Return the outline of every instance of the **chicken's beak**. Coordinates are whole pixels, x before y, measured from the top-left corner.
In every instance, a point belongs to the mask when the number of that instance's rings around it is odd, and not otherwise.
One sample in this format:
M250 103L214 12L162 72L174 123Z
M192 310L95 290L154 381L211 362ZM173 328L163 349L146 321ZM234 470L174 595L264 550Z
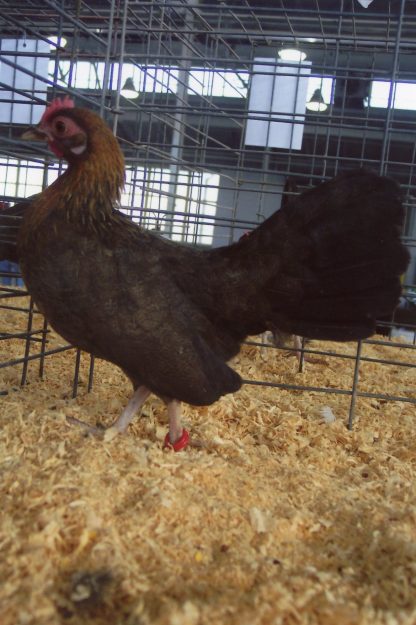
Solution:
M34 126L29 128L22 134L20 138L23 140L36 141L47 141L48 137L46 133L37 126Z

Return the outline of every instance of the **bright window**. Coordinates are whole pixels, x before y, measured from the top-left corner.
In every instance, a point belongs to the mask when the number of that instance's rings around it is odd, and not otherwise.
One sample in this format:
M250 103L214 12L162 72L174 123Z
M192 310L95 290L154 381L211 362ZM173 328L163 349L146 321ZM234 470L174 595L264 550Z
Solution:
M44 166L38 164L34 164L33 161L12 159L13 158L0 158L0 196L9 196L18 198L27 197L42 191ZM57 163L48 167L47 182L47 187L56 179L59 174L59 167Z
M247 97L248 72L221 69L193 68L189 71L188 80L188 93L196 95L228 97ZM128 78L132 78L135 86L139 92L156 93L176 93L178 86L179 68L166 66L140 66L125 62L121 67L121 87ZM100 62L94 63L79 61L72 64L68 61L60 61L58 68L58 84L75 88L90 89L102 89L104 77L104 63ZM119 64L115 63L112 67L111 80L111 89L116 90L118 82ZM56 64L51 60L49 70L49 75L53 76Z
M182 170L177 172L159 168L133 168L126 171L126 184L121 200L122 210L132 216L133 220L151 230L155 230L172 239L178 241L208 245L212 243L219 187L219 175L208 172L201 172Z
M122 211L129 215L137 222L149 229L157 231L176 241L211 245L214 232L214 221L216 213L219 188L219 175L213 173L182 170L175 172L160 168L127 168L126 173L126 183L121 198ZM9 196L17 198L29 197L42 191L44 169L42 165L36 164L31 161L8 158L0 158L0 196ZM47 187L55 181L62 170L56 162L48 167L47 176Z
M386 108L389 106L389 100L391 96L391 107L395 109L404 110L416 110L416 84L412 83L398 82L392 83L389 81L373 81L372 84L369 104L371 107Z

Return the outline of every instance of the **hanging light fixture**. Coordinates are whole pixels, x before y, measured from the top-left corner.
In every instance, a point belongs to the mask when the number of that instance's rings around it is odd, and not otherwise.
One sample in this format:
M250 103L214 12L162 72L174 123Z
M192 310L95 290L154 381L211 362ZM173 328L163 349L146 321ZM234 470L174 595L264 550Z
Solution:
M305 52L297 48L292 48L286 47L288 48L282 48L278 53L279 58L284 61L293 62L301 62L305 60L307 56Z
M135 87L133 80L130 76L129 78L127 78L120 92L122 96L128 99L133 99L137 98L138 94L138 92Z
M322 95L321 89L317 88L314 92L312 96L306 105L306 108L311 111L318 112L323 112L327 110L328 106L325 102Z
M67 45L67 40L64 36L60 35L62 36L52 36L48 37L49 42L51 42L54 46L58 47L63 48Z

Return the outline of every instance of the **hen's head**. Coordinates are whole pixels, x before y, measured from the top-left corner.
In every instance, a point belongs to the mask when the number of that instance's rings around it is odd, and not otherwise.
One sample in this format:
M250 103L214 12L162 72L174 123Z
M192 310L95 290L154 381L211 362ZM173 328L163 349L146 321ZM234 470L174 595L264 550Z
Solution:
M116 154L120 153L120 149L114 135L102 119L95 113L86 109L75 107L72 99L68 97L54 99L47 107L38 125L29 129L21 138L31 140L47 141L51 150L59 158L63 158L71 163L83 160L94 154L102 154L107 151Z

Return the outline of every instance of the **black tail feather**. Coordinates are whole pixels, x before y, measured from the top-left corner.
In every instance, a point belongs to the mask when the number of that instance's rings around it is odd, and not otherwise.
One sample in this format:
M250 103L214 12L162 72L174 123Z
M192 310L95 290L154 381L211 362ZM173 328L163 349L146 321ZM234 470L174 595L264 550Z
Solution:
M405 272L409 259L409 254L400 239L404 217L404 212L399 187L391 180L363 170L358 170L335 178L295 198L265 222L243 243L250 258L256 258L261 275L266 274L263 292L268 302L268 307L258 298L265 326L312 338L334 340L348 340L365 338L374 333L376 319L393 311L397 304L401 291L400 276Z

